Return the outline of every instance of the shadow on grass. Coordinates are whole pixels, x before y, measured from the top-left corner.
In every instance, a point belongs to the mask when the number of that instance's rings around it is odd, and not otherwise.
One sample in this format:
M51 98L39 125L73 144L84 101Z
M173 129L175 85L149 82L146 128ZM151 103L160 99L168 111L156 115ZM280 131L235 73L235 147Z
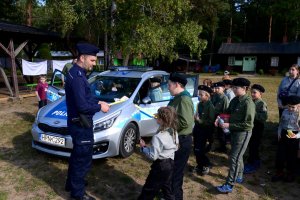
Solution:
M0 147L0 151L1 159L12 164L18 168L25 170L25 175L27 178L26 172L30 173L35 179L23 180L16 183L17 190L24 191L32 191L33 194L37 190L47 192L43 198L48 199L55 198L55 194L65 199L69 199L69 193L65 192L64 189L65 180L67 175L68 159L47 154L34 150L31 146L31 135L30 130L20 135L14 137L12 141L14 148ZM94 160L92 168L87 178L89 184L86 190L94 196L103 200L120 199L136 199L139 191L141 191L141 186L135 182L132 178L110 166L104 158L99 160ZM51 187L53 191L47 189L47 187Z
M293 185L296 183L271 182L271 178L275 171L275 163L277 147L278 140L277 136L277 132L278 122L268 122L265 124L265 128L261 143L260 150L261 166L255 173L249 174L244 175L244 180L243 187L256 193L263 199L283 199L281 198L290 199L295 194L299 193L299 189ZM248 152L246 152L244 156L244 163L247 163ZM287 190L282 187L287 186L290 185Z
M261 152L262 166L255 174L251 175L245 175L244 178L245 181L242 185L238 184L234 187L234 192L243 194L245 189L257 194L260 198L267 199L271 198L272 199L282 197L280 194L282 191L280 186L283 183L274 183L276 184L270 182L271 177L268 173L274 168L276 149L277 149L276 143L277 139L277 131L278 123L267 122L265 126L265 132L262 139ZM195 175L190 173L188 176L190 179L206 187L205 192L210 194L215 195L219 194L215 187L209 180L210 179L205 180L205 176L203 177ZM217 152L213 152L208 154L209 158L214 163L214 167L229 166L229 162L225 155ZM210 171L209 176L213 177L219 180L223 180L225 183L226 176ZM247 163L247 158L248 152L246 152L244 156L244 163ZM290 194L286 192L286 196L290 196ZM272 185L279 186L273 188ZM296 189L291 193L296 192ZM228 154L230 155L230 151Z
M21 116L24 121L33 122L34 122L35 118L35 115L29 112L14 112L17 116Z

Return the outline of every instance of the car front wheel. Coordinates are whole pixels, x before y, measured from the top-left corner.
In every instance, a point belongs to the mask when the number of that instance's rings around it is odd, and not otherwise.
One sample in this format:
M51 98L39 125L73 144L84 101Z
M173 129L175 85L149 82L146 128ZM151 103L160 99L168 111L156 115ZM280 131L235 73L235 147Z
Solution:
M137 128L134 124L130 123L131 124L128 124L122 133L120 144L120 156L124 158L128 157L134 152L136 144L138 133Z

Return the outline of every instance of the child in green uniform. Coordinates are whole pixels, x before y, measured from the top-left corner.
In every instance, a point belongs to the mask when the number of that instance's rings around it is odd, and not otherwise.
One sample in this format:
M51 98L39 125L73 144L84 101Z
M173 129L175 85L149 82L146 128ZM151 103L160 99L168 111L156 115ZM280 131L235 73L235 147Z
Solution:
M243 157L252 134L253 125L255 114L255 105L251 97L247 95L247 91L250 84L250 80L243 78L237 78L232 81L234 93L235 93L236 97L232 99L226 112L230 115L229 123L218 123L218 120L215 121L215 125L225 129L229 128L231 136L231 150L229 159L230 161L229 171L226 182L222 185L217 187L217 190L222 193L227 193L232 192L235 182L240 183L243 181L243 169L244 171Z
M249 151L248 164L245 165L244 172L246 174L254 173L260 166L261 160L260 162L259 149L261 143L262 135L264 131L264 125L266 121L268 116L267 113L267 105L262 99L262 95L265 91L264 87L258 84L254 84L251 88L251 95L256 107L256 112L254 122L254 126L252 131L252 135L249 144Z
M215 90L214 99L215 97L213 104L215 108L215 112L216 116L221 115L219 114L225 113L228 107L229 103L229 101L227 97L224 93L225 88L225 84L222 82L216 82L218 83L213 83L213 87ZM227 153L226 144L226 136L224 133L222 128L218 127L217 128L217 133L219 141L219 148L215 149L217 150L215 151Z
M207 141L212 133L213 128L213 124L215 116L214 111L214 107L210 100L210 94L212 93L212 89L207 86L203 85L198 86L200 101L197 106L197 110L195 116L195 125L193 130L194 144L194 153L196 157L197 166L195 167L195 171L199 173L201 174L199 175L204 175L208 174L211 166L209 159L205 154L206 154L206 145Z

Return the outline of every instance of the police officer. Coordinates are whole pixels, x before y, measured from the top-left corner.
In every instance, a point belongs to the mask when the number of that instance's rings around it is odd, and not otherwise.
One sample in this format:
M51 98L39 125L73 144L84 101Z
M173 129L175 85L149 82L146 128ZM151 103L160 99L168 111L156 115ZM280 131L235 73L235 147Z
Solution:
M217 190L222 193L227 193L232 192L235 183L241 183L243 180L243 172L244 168L243 159L243 155L247 148L252 132L253 124L255 116L255 105L251 97L247 95L247 91L250 85L250 80L243 78L237 78L232 81L233 86L233 90L236 96L236 97L232 99L226 112L230 115L229 123L225 123L219 124L220 128L229 128L231 136L231 144L230 161L229 172L227 178L226 183L222 185L217 187ZM216 119L215 123L216 127L218 124Z
M86 72L92 69L96 62L96 54L100 51L96 46L86 43L79 43L77 46L78 56L76 62L66 75L66 83L65 88L68 119L67 123L69 133L72 137L73 147L69 161L68 175L65 187L66 191L71 191L71 198L78 200L93 200L94 198L85 193L85 177L87 173L91 168L93 151L93 145L94 141L93 134L93 123L92 118L95 113L100 111L105 112L109 112L109 106L107 103L99 101L92 95L89 84L86 77Z
M192 142L192 138L191 136L194 124L194 108L191 96L185 88L186 83L187 85L187 80L185 76L181 74L177 73L172 73L169 78L168 83L168 88L171 95L175 97L169 102L168 106L171 106L175 108L178 118L178 126L179 144L180 148L175 152L174 164L173 183L172 182L173 191L176 200L183 200L183 191L182 187L183 183L184 169L187 163L191 150Z

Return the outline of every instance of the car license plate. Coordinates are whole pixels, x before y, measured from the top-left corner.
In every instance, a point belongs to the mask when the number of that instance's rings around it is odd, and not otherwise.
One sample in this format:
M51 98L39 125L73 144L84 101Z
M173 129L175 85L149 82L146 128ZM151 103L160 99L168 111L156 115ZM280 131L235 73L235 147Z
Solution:
M54 136L45 134L41 134L40 136L40 140L47 143L54 144L61 146L65 146L65 138Z

